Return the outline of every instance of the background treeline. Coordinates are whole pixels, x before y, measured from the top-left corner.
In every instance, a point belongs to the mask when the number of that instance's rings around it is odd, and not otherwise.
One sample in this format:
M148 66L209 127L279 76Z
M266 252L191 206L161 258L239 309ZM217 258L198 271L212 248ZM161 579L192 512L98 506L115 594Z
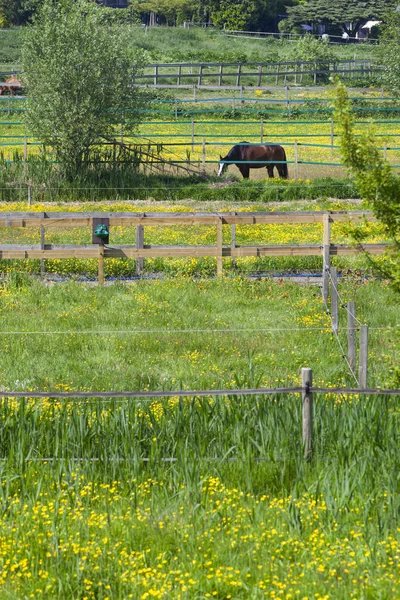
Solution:
M369 19L385 19L386 12L396 5L395 0L337 0L334 4L329 0L147 0L127 0L127 8L116 10L104 6L105 18L110 20L176 26L184 22L209 23L221 28L244 30L294 32L299 31L302 24L307 24L316 29L322 24L328 33L337 34L345 32L353 37ZM26 24L33 18L43 0L0 0L0 27L12 27ZM107 4L106 0L97 0L101 4ZM374 30L374 35L380 33Z

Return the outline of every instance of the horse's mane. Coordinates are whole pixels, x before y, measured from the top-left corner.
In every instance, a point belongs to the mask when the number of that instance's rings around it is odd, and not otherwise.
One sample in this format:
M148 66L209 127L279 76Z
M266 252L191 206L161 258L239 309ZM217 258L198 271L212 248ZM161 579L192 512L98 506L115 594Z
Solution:
M247 145L250 143L246 141L243 141L238 144L234 145L225 157L225 159L230 160L238 160L242 158L242 151L247 147L242 145Z

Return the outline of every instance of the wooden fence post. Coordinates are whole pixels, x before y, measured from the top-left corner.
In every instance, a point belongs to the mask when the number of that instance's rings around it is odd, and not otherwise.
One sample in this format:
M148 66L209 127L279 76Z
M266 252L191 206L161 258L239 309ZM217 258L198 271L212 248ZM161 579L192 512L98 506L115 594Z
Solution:
M205 138L203 138L202 143L202 168L204 174L206 170L206 142Z
M368 326L363 324L360 328L360 338L359 361L359 384L361 389L367 389L368 361Z
M302 368L302 386L303 390L302 395L302 435L304 451L304 457L308 460L312 460L313 448L313 398L310 389L312 386L312 369L308 368Z
M298 144L297 140L295 140L294 145L294 151L295 169L295 180L297 181L299 177L299 170L298 151Z
M356 344L355 313L355 302L348 302L347 306L348 318L347 324L348 336L348 357L349 363L352 369L355 369L356 361Z
M32 188L30 183L28 183L27 188L27 198L28 206L31 206L32 202Z
M155 66L154 69L154 85L157 86L158 82L158 66Z
M339 323L338 300L338 293L337 284L338 286L337 277L337 271L336 267L330 267L331 281L331 305L332 327L332 333L338 333Z
M330 268L330 239L331 227L330 218L329 214L323 216L323 284L322 288L323 296L323 300L327 303L329 292L329 274L328 272Z
M104 275L104 248L103 244L99 244L98 247L99 251L98 262L98 282L100 286L104 285L105 278Z
M192 118L191 127L191 135L192 151L194 151L195 135L195 123L193 119Z
M234 249L236 248L236 224L232 224L231 227L231 248ZM232 257L231 261L232 267L235 267L236 263L236 261L235 257Z
M40 242L41 250L45 250L45 227L42 225L41 224L40 231ZM43 276L45 272L45 260L42 258L40 262L41 266L41 276Z
M219 218L217 222L217 275L218 277L222 276L223 272L222 259L222 253L223 245L222 247L223 237L223 227L222 218Z
M289 108L289 88L290 87L286 86L286 108Z
M26 135L24 138L24 178L25 182L27 178L27 168L28 150L28 143Z
M195 104L197 101L197 87L195 83L193 86L193 100Z
M260 143L263 144L264 138L264 121L261 117L260 128Z
M144 227L141 225L137 225L136 228L136 250L143 249L144 245ZM144 260L141 256L140 258L136 258L136 273L139 277L142 273L144 264Z

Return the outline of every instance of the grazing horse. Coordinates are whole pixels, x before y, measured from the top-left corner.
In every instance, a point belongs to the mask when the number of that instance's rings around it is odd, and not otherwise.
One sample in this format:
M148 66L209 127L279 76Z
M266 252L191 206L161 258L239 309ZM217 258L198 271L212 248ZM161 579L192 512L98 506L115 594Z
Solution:
M261 168L266 167L270 178L274 178L273 169L276 167L281 178L288 179L288 169L286 159L285 150L279 145L252 145L247 142L242 142L235 144L225 157L220 156L220 160L218 172L219 177L227 170L229 164L235 164L244 178L249 179L249 172L251 168ZM267 160L268 164L264 164Z

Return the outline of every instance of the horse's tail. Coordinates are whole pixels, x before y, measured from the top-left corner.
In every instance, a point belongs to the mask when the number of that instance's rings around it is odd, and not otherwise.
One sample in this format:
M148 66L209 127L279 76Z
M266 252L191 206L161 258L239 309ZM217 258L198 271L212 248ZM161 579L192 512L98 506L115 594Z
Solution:
M282 163L282 169L283 177L286 179L288 179L289 175L288 170L287 159L286 154L284 148L282 148L283 154L283 160L286 161L283 165Z

